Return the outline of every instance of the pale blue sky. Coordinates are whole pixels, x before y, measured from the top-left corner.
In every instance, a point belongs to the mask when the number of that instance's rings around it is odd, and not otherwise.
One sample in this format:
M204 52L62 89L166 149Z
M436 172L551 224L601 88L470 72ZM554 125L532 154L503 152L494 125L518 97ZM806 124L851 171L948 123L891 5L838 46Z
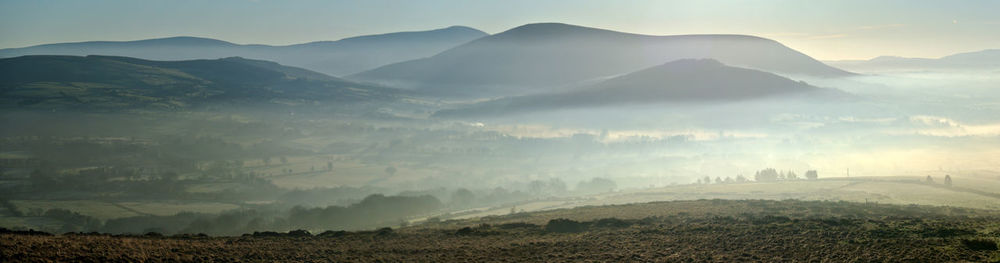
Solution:
M97 40L131 40L182 35L215 38L238 43L287 44L336 39L365 34L432 29L455 25L464 25L495 33L523 24L537 22L560 22L637 33L661 35L715 33L749 34L771 38L820 59L868 58L880 55L896 55L920 57L937 57L954 53L1000 47L1000 1L937 1L915 0L878 1L817 1L795 0L767 1L612 1L552 0L460 1L436 0L414 1L361 0L345 1L289 0L178 0L171 1L113 0L69 1L37 0L0 0L0 48L26 46L46 43Z

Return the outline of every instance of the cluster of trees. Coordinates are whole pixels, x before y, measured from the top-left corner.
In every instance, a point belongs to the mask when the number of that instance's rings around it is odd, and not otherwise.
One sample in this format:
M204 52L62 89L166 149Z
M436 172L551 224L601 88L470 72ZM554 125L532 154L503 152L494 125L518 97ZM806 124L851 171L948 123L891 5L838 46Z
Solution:
M578 183L576 190L582 193L599 193L612 192L617 189L617 185L614 181L605 178L595 177L588 181L582 181Z
M753 179L758 182L785 181L783 180L798 180L802 178L792 171L779 171L773 168L767 168L762 170L755 172ZM698 179L697 184L710 184L714 182L715 184L742 183L751 181L746 177L741 174L734 177L736 178L726 176L726 178L716 177L713 182L711 177L707 176ZM818 173L814 170L809 170L804 174L804 178L810 180L814 180L818 179Z
M952 178L949 176L951 175L945 175L944 181L944 185L947 186L951 186L952 184ZM933 184L935 183L933 179L929 174L924 181L929 184Z
M43 230L60 233L71 232L92 232L141 234L149 232L155 232L163 234L188 234L203 233L211 235L237 235L259 231L284 231L296 229L325 230L358 230L397 225L407 217L439 211L443 204L434 196L386 196L379 194L373 194L354 204L346 206L333 206L309 208L298 206L288 209L282 209L275 207L261 207L254 209L239 209L216 214L208 214L184 212L169 216L142 216L112 219L104 221L64 209L50 209L33 216L42 217L62 223L62 227Z
M296 229L344 229L371 228L396 224L409 216L437 211L442 208L442 203L437 198L428 195L418 196L387 196L376 194L367 197L359 203L344 207L336 206L331 206L323 208L311 208L295 207L291 209L288 218L289 226Z

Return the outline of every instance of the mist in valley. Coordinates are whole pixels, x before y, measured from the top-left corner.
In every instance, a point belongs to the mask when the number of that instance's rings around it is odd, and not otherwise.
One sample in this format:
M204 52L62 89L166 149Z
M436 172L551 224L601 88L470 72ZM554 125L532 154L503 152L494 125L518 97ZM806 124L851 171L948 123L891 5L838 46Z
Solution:
M374 35L293 45L246 45L200 38L164 38L136 41L66 43L0 50L0 170L0 228L60 233L73 232L239 235L260 232L368 230L581 207L700 199L840 201L998 210L1000 205L1000 114L1000 67L988 51L935 59L891 59L820 61L770 38L739 34L643 35L558 23L533 23L490 34L466 27Z

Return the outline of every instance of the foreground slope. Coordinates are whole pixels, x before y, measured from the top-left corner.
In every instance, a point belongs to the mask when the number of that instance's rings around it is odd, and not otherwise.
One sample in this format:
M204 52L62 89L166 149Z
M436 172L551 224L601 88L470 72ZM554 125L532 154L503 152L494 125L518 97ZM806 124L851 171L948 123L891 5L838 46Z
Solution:
M0 260L11 262L46 260L63 261L340 261L362 262L389 261L466 262L496 261L511 262L652 261L740 262L751 261L775 262L780 261L836 262L859 261L890 262L910 261L925 262L992 262L1000 259L997 243L1000 215L993 211L940 207L879 205L843 202L697 200L610 206L599 206L535 213L523 213L472 220L450 221L395 229L355 232L329 231L316 235L298 231L288 233L260 232L239 237L209 237L190 235L176 237L85 235L44 236L37 233L0 233Z
M446 28L426 31L402 32L346 38L338 41L323 41L284 46L252 45L241 45L219 40L193 37L177 37L130 41L101 41L49 44L20 48L0 49L0 57L14 57L28 55L67 55L80 56L93 55L124 56L155 60L182 60L223 58L235 56L273 61L283 64L305 68L336 76L355 73L387 64L430 56L463 43L485 36L484 32L468 27L454 26Z
M852 74L829 66L772 40L745 35L698 35L656 36L632 34L556 23L542 23L525 25L453 48L432 57L389 65L351 76L358 79L404 84L422 88L444 87L441 92L463 93L474 92L464 89L481 89L492 86L508 89L527 86L547 88L554 85L567 85L626 73L684 58L712 58L727 64L760 69L773 72L832 77Z
M715 60L709 59L686 59L667 63L610 79L588 87L557 93L519 96L478 103L464 108L440 111L437 116L442 117L495 115L557 109L657 103L698 103L718 101L735 101L782 95L794 95L799 94L816 97L827 97L841 94L834 90L816 88L807 84L769 73L756 70L727 66Z
M287 67L273 62L235 58L207 60L171 61L154 61L123 57L91 56L26 56L0 60L0 106L7 107L49 109L63 108L122 109L142 108L153 109L175 109L212 104L237 104L245 102L300 102L322 101L349 102L392 99L395 95L394 90L355 83L299 68Z

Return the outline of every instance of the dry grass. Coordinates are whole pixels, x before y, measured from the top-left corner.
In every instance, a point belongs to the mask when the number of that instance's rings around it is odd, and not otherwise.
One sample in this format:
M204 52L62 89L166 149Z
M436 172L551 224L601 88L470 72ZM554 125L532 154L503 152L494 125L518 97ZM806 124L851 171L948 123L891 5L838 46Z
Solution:
M1000 260L1000 252L989 248L990 242L1000 241L1000 214L994 211L941 207L874 205L840 202L698 200L580 208L445 222L416 226L390 231L355 232L299 237L122 237L94 235L37 236L0 233L0 262L68 261L92 262L233 261L383 262L388 261L453 262L487 261L516 262L645 261L710 261L721 262L744 261L893 261L945 262L958 261L988 262ZM556 233L545 230L544 224L553 218L568 218L586 226L580 233ZM595 221L606 217L616 217L623 220Z

